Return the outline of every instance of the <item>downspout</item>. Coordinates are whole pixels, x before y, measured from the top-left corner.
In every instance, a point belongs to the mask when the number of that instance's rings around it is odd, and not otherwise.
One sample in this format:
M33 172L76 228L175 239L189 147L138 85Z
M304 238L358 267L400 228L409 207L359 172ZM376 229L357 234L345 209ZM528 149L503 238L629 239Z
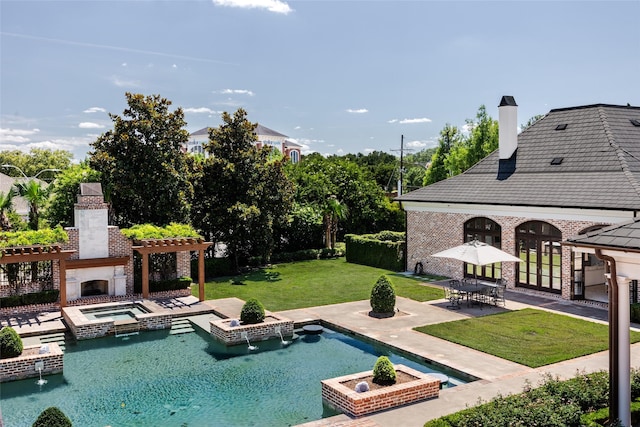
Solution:
M618 407L619 397L619 391L618 358L619 351L618 332L619 328L618 323L618 289L616 269L616 263L614 258L603 254L600 248L595 248L595 257L608 263L609 271L609 276L607 279L609 283L608 305L609 339L609 417L611 421L620 419L620 415Z

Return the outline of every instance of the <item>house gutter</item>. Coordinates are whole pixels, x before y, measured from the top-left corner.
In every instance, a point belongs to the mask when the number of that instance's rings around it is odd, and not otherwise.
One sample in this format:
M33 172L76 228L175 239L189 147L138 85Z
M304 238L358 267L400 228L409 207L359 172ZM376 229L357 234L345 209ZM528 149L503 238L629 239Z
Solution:
M619 298L620 292L615 258L603 254L601 248L595 248L595 254L597 258L607 263L608 269L607 279L609 286L608 302L609 308L608 312L609 334L609 420L620 420L623 426L630 426L630 362L628 352L620 352L620 342L624 340L628 347L628 333L620 335L620 303ZM628 310L622 309L623 315L629 316Z

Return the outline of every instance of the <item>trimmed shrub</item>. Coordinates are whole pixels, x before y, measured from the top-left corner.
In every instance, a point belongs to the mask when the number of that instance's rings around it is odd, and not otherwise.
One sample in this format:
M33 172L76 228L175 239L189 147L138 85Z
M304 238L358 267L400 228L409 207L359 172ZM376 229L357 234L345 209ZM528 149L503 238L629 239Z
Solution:
M52 303L58 302L59 290L46 290L37 292L20 295L14 295L0 298L0 307L14 307L24 305Z
M376 234L359 235L349 234L345 235L346 251L346 258L347 262L370 266L395 271L405 271L405 251L406 244L403 232L382 231Z
M70 419L57 407L49 407L41 413L31 427L72 427L72 423Z
M393 313L395 309L396 299L395 290L386 275L382 275L377 281L372 290L370 300L371 308L374 313L380 313L384 314L389 313Z
M246 301L242 308L241 313L240 319L242 323L247 324L254 324L263 322L265 317L265 310L262 304L257 300L257 299L253 298Z
M21 355L23 348L23 344L21 339L17 332L11 327L5 326L0 331L0 358L4 359L7 358L12 358Z
M385 356L380 356L377 360L374 366L373 373L373 382L380 385L393 385L396 381L396 372L394 367L390 360Z

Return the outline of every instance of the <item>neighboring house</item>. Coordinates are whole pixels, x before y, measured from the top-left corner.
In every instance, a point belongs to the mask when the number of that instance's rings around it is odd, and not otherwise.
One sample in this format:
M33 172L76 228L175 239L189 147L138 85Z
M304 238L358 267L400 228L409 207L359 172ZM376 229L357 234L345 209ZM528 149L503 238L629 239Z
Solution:
M407 214L407 269L413 269L415 264L422 261L425 271L452 277L476 277L487 280L503 279L509 287L559 294L566 299L595 299L596 289L604 289L605 264L592 254L575 252L569 247L559 245L562 240L640 216L640 107L601 104L555 109L521 133L517 135L517 106L513 97L504 96L499 107L499 148L464 173L398 197ZM478 239L520 257L524 262L495 264L478 267L429 255L473 239ZM640 279L639 270L630 279Z
M259 124L258 124L254 132L257 136L256 147L269 146L278 149L281 153L289 158L292 163L298 163L301 158L301 150L302 146L292 141L287 139L287 136ZM191 134L186 147L187 153L201 154L206 155L203 145L208 142L209 132L209 128L203 128Z
M27 180L35 179L38 182L44 187L48 185L46 182L37 178L26 178L22 177L18 178L9 176L2 173L0 173L0 192L7 194L15 184L23 182ZM13 207L15 212L22 217L25 221L28 219L29 211L29 205L23 197L16 195L13 199Z

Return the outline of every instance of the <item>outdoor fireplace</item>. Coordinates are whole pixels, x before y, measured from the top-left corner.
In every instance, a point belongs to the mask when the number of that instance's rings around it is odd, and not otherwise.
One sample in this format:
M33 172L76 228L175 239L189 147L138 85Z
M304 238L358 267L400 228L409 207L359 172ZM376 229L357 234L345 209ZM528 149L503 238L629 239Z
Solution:
M104 295L108 294L108 280L92 280L86 281L81 283L81 296L83 297L87 296Z

